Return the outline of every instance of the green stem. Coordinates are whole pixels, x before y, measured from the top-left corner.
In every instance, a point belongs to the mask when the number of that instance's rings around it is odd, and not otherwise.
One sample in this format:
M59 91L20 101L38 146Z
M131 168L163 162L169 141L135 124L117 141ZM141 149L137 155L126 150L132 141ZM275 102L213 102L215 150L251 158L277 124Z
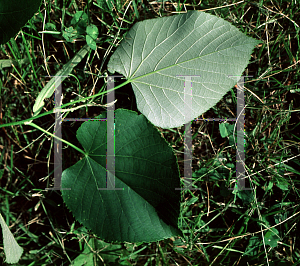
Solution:
M65 143L69 145L78 151L85 155L87 154L82 150L76 146L69 142L58 137L51 133L47 131L35 124L31 122L32 123L27 124L29 125L40 130L45 133Z
M117 89L124 86L130 82L131 81L127 80L126 81L119 85L114 88L104 92L100 92L97 94L90 96L74 101L67 103L61 106L60 108L63 108L67 106L72 105L76 103L84 101L99 96ZM47 115L53 113L54 108L52 110L35 116L21 121L13 122L5 124L0 124L0 128L10 126L18 125L23 124L27 122L28 126L30 124L29 122L36 119Z

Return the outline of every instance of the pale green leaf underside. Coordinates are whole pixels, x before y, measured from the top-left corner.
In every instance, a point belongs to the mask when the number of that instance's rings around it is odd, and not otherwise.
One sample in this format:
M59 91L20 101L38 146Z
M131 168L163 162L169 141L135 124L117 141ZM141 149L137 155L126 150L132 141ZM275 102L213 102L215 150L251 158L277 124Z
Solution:
M172 149L158 131L144 116L128 110L119 109L115 111L115 188L124 188L124 190L97 190L106 186L107 121L89 121L83 123L77 132L77 138L88 155L62 173L62 188L71 188L71 190L62 190L63 199L77 220L96 234L103 240L113 242L152 242L182 234L178 227L178 219L180 207L180 190L174 190L181 187L177 160ZM98 117L105 119L105 115Z
M215 16L203 12L191 11L187 13L168 17L146 20L135 24L126 35L124 39L111 57L107 69L112 73L117 72L122 74L131 82L136 98L138 108L154 125L164 128L179 127L197 117L215 105L238 81L249 61L252 49L260 42L252 38L248 37L228 22ZM201 76L192 78L192 106L186 105L184 99L184 78L176 75ZM186 117L186 107L190 112L189 117Z
M2 228L4 250L6 258L6 262L10 264L17 263L18 263L23 252L23 248L19 246L4 220L1 214L0 215L0 224Z

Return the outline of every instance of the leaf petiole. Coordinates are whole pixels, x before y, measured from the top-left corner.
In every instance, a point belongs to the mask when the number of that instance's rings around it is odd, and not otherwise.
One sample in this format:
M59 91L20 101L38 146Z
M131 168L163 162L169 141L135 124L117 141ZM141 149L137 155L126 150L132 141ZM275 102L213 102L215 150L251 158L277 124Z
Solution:
M82 150L76 146L69 142L56 136L53 134L47 131L35 124L31 122L32 123L28 123L28 125L29 125L37 129L38 129L46 134L47 134L67 144L75 149L81 153L85 155L87 154Z
M90 96L74 101L67 103L61 106L61 108L80 102L97 97L98 96L105 94L124 86L129 83L131 82L127 80L126 81L112 89L107 91L97 93L97 94ZM53 108L53 109L47 112L40 114L37 115L27 119L21 121L6 123L8 124L0 124L0 128L4 127L17 125L24 124L30 124L32 120L42 117L49 114L53 113L55 108ZM85 105L80 106L83 107L87 105Z

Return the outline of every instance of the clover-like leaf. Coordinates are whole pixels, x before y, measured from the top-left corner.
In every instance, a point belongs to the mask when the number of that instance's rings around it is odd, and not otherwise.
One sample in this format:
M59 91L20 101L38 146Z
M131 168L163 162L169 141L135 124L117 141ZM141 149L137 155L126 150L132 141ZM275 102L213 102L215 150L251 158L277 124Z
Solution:
M68 42L72 42L78 37L78 33L76 29L74 29L71 25L69 28L65 28L65 30L64 30L62 35Z
M86 27L88 22L88 15L83 11L77 11L71 21L70 24L74 26L74 27L77 31L79 35L84 34L85 32Z
M131 82L136 98L138 108L154 125L164 128L179 127L197 117L212 107L236 84L249 61L252 50L259 41L247 36L225 20L203 12L191 11L184 14L147 20L135 24L128 32L110 59L108 69L110 73L118 72L122 74ZM185 91L185 76L196 76L191 78L192 82L192 93ZM185 97L192 97L192 106L188 105Z
M232 136L232 134L234 130L234 126L233 124L225 123L220 123L219 126L220 133L222 138L229 137L227 136Z
M149 242L156 241L182 234L178 227L178 219L180 207L180 190L175 190L180 187L180 181L178 165L173 150L159 132L143 115L139 115L135 112L119 108L115 112L115 137L108 141L114 141L115 153L115 188L123 188L123 190L101 190L97 188L106 188L106 177L107 173L106 164L107 142L107 121L88 121L83 123L77 132L77 138L82 145L86 153L85 157L74 165L62 172L62 188L71 188L71 190L62 190L62 197L76 219L105 241L114 242ZM96 118L106 118L101 115Z
M22 27L26 24L29 19L31 19L35 12L37 12L41 4L41 0L1 0L0 3L0 44L4 44L17 34Z
M96 50L97 46L96 45L95 39L96 40L99 34L99 32L97 26L96 26L92 24L90 25L88 25L86 29L86 33L87 33L86 37L86 41L88 45L89 45L91 49Z

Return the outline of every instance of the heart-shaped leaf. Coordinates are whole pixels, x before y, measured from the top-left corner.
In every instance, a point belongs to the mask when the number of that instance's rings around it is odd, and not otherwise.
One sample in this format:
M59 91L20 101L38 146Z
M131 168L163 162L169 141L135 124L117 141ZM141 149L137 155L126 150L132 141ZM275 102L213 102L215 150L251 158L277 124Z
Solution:
M104 241L115 242L149 242L156 241L182 234L178 227L178 219L180 207L180 190L174 190L180 187L180 181L177 161L172 149L159 132L143 115L139 115L135 112L118 108L115 112L115 138L110 141L115 141L115 188L123 188L123 190L98 190L98 188L106 188L107 121L90 121L84 122L77 132L77 138L86 152L86 156L74 165L63 172L62 177L62 188L71 188L71 190L62 190L63 199L77 220L96 234ZM107 118L101 115L96 118Z
M109 60L108 69L110 73L118 72L122 74L131 82L136 98L138 108L154 125L164 128L179 127L197 117L212 107L236 84L249 61L252 50L259 41L248 37L228 22L215 16L200 11L191 11L185 14L147 20L135 24L128 32L123 40ZM192 77L192 107L186 104L185 97L191 97L184 89L185 76L192 76L199 75L201 77ZM187 109L190 113L189 117L185 118Z
M15 36L19 31L27 22L33 16L35 12L37 12L41 3L41 0L1 0L0 3L0 44L5 44L11 38Z

